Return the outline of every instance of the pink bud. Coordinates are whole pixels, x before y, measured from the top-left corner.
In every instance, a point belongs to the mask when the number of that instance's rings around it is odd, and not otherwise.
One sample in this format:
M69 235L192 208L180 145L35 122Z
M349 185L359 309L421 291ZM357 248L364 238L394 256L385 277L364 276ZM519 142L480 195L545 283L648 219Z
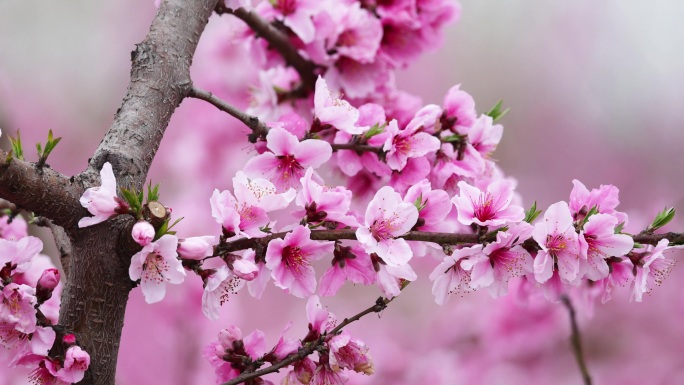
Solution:
M236 259L233 263L233 271L238 277L247 281L251 281L255 279L258 273L258 268L254 262L248 260L242 259Z
M149 223L145 221L138 221L133 227L132 232L132 236L135 241L142 246L148 245L154 238L156 232L153 226Z
M60 280L60 276L59 271L55 268L49 268L44 271L41 276L38 282L38 290L43 289L52 290L58 285Z
M65 334L62 340L64 344L69 345L74 345L76 342L76 336L73 334Z
M232 325L227 328L220 331L218 337L220 343L224 349L233 349L233 342L237 341L242 339L242 335L241 330L237 327Z
M216 237L212 236L203 236L199 237L193 237L179 240L177 251L181 258L195 260L200 260L213 254L213 247L216 243Z

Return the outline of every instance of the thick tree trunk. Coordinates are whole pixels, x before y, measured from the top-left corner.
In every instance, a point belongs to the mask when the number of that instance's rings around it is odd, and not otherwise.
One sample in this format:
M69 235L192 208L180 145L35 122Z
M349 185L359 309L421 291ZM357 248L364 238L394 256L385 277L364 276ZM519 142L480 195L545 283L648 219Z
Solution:
M122 220L111 220L99 225L82 229L71 235L72 259L68 268L68 280L63 293L59 324L77 335L79 344L91 355L91 365L82 384L114 384L118 351L124 320L125 311L129 293L133 286L128 276L127 261L122 260L119 255L119 238L111 236L121 232L121 228L126 227Z

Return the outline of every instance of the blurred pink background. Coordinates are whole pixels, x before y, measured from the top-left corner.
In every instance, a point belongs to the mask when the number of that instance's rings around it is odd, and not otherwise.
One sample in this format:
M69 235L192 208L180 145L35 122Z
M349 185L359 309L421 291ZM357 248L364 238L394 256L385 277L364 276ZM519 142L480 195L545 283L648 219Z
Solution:
M667 204L684 214L683 120L684 80L684 4L673 1L631 2L579 0L575 2L464 0L461 21L448 28L443 49L425 56L399 76L400 87L423 97L426 103L440 103L446 90L455 83L475 97L480 112L486 111L500 98L511 111L503 120L505 136L495 155L505 172L519 180L518 189L528 207L535 199L541 208L560 200L567 200L575 177L590 187L614 183L621 191L621 209L631 216L627 230L638 231ZM0 126L5 134L21 129L28 159L35 155L32 144L45 139L48 128L64 138L49 160L52 167L68 175L80 172L109 126L128 85L130 51L144 38L155 11L153 1L116 0L59 2L0 0ZM527 307L517 307L515 297L493 300L484 292L453 299L441 308L433 303L425 267L416 283L379 317L369 316L349 329L370 346L378 374L370 377L353 377L351 383L524 384L579 384L581 380L569 348L567 316L558 305L543 302ZM224 326L234 323L246 333L260 327L274 344L287 321L295 322L289 336L301 336L305 332L304 301L288 297L271 286L260 303L242 292L224 307L221 320L209 323L200 313L201 281L195 277L176 287L161 304L145 305L138 288L131 295L119 360L118 384L213 384L215 375L197 352ZM684 275L681 266L641 304L629 303L628 295L619 296L606 306L597 305L594 319L583 319L582 326L589 367L598 384L684 384L684 300L681 294ZM243 165L247 155L242 126L203 102L185 101L171 123L150 177L162 184L162 200L180 216L190 217L178 226L184 236L219 233L209 214L208 199L214 188L228 189L233 173ZM229 47L230 27L214 16L198 50L193 76L196 83L239 105L246 106L244 90L254 78L239 50ZM345 287L341 296L322 300L340 319L370 305L380 293L375 287ZM1 369L0 384L25 384L26 378ZM676 220L667 230L684 230L683 220Z

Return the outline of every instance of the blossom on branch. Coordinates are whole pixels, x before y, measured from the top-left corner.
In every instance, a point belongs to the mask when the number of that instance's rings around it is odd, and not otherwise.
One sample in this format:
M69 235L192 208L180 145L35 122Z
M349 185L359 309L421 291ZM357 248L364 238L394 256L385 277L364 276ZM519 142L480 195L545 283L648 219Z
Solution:
M134 281L141 279L141 287L146 303L152 303L159 302L164 298L166 290L166 283L179 284L183 282L186 274L181 262L177 257L177 250L178 240L175 235L166 234L156 241L144 246L142 250L132 256L129 271L130 279Z
M112 216L127 211L128 207L126 203L117 197L116 179L113 172L111 164L107 161L103 166L100 172L101 180L101 186L88 188L80 198L81 205L87 209L94 217L85 217L79 220L78 225L81 228L91 226L103 222Z
M297 226L293 231L289 233L282 239L274 239L269 242L265 258L267 268L271 270L271 275L275 282L276 286L286 290L291 294L297 297L304 298L314 293L316 288L316 279L314 270L311 263L332 252L334 246L333 242L317 242L310 239L311 232L307 227Z
M369 204L365 214L365 225L358 228L355 235L367 253L376 253L388 266L397 266L406 264L412 257L411 248L405 240L398 237L410 231L416 223L418 218L418 209L411 203L403 202L400 195L389 186L385 186L379 190Z

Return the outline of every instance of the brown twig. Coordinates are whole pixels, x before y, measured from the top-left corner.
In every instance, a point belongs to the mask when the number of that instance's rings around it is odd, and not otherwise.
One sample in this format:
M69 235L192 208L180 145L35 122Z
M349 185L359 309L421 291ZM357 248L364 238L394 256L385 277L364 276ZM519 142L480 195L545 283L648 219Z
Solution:
M416 241L431 242L443 245L472 244L480 243L492 240L496 233L488 233L481 236L477 234L469 233L449 233L414 231L411 231L397 238L402 238L408 241ZM218 247L214 256L224 255L231 252L252 248L256 249L261 248L265 248L272 239L283 238L290 232L279 232L270 234L260 238L243 238L222 243ZM322 241L351 240L356 240L356 229L343 229L341 230L311 230L311 239ZM684 240L684 234L678 233L667 233L647 236L643 235L633 235L634 240L646 244L656 244L660 240L666 238L673 242L680 242ZM540 249L540 246L531 238L524 242L528 248Z
M333 151L346 150L352 150L358 152L358 153L363 152L372 152L378 154L383 154L383 148L378 146L374 146L363 144L358 144L353 142L351 143L335 144L331 144Z
M400 237L406 240L415 241L433 242L439 244L452 245L464 243L478 243L479 237L477 234L443 233L431 232L412 231ZM217 252L215 256L223 255L232 252L252 248L265 248L272 239L282 238L290 232L280 232L271 234L261 238L244 238L220 244L217 248ZM356 240L355 229L344 229L342 230L311 230L311 240L331 241L340 240Z
M684 244L684 233L680 233L668 232L669 233L654 234L650 234L644 233L640 234L632 235L634 242L644 244L656 245L660 240L664 239L668 239L670 243L675 244Z
M203 100L213 105L218 109L225 112L239 120L249 128L253 132L250 135L250 142L254 143L260 137L266 138L265 137L269 129L264 123L260 121L257 117L247 114L241 110L227 103L221 99L215 96L210 92L198 88L193 86L187 96Z
M371 313L378 313L384 310L391 301L395 298L388 299L379 296L374 305L349 318L345 318L342 322L333 329L322 335L317 339L300 348L296 353L292 353L284 359L273 364L266 368L252 372L244 373L233 379L222 384L223 385L235 385L272 373L277 372L281 369L305 358L312 353L318 348L323 345L328 337L338 334L348 325L360 319L364 316Z
M592 385L592 380L586 364L581 342L581 337L576 318L576 311L569 298L564 294L560 299L568 312L571 324L571 335L570 340L573 352L581 373L584 385Z
M293 67L298 73L302 82L301 88L297 88L297 96L306 97L309 92L313 91L316 80L316 65L312 62L304 58L293 45L287 35L254 12L239 8L232 10L219 3L220 5L216 7L215 12L221 14L227 13L236 16L244 22L261 37L268 41L271 47L278 51L285 60L287 64Z

